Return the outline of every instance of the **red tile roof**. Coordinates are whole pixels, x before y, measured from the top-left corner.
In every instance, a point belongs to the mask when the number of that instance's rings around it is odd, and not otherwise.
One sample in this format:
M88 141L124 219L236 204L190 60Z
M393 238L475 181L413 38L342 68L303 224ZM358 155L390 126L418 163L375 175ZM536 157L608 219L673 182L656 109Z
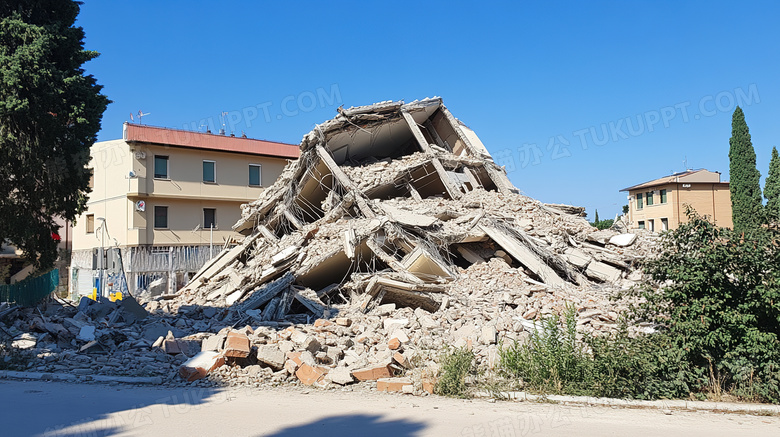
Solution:
M235 137L167 128L125 123L124 125L123 140L130 142L142 142L190 148L260 155L283 158L298 158L300 154L299 146L290 144L239 137Z

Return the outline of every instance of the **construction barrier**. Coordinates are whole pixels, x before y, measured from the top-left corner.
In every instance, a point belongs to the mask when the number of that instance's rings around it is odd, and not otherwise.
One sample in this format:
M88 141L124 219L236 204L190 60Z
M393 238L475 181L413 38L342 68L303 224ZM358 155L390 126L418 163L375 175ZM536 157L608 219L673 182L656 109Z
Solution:
M0 302L12 302L22 306L31 306L35 305L54 291L59 284L59 273L58 269L54 269L37 277L31 277L23 280L15 284L7 285L0 285Z

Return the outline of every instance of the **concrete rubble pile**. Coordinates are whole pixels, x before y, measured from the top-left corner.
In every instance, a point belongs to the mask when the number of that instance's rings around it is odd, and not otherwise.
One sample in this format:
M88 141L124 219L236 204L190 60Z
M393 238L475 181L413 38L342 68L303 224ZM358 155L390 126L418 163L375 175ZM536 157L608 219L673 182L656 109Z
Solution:
M255 201L242 207L242 217L233 229L246 236L241 243L211 259L179 292L142 303L151 316L119 330L128 338L113 348L105 360L121 357L116 372L126 363L156 365L160 368L142 367L146 373L184 381L218 381L230 384L278 384L296 381L308 385L337 387L367 381L379 390L421 394L432 391L438 371L437 357L445 347L469 347L474 351L478 365L489 369L497 364L499 347L527 338L542 317L560 314L566 305L575 306L581 332L608 332L614 328L622 305L611 301L609 296L642 280L635 261L654 253L654 237L648 234L596 230L585 221L581 207L546 205L519 193L473 131L453 117L438 97L409 103L387 102L344 110L303 137L300 158L289 163L278 180ZM39 367L50 372L54 362Z
M340 110L337 117L319 125L301 140L301 158L289 164L278 181L253 202L243 206L242 217L233 228L246 236L241 244L211 261L169 301L152 302L152 308L182 314L219 311L220 317L210 319L218 325L248 326L240 331L222 330L220 340L234 332L247 336L263 372L309 384L339 384L409 375L416 391L436 374L435 356L445 345L472 347L481 365L494 366L500 340L524 339L542 316L558 314L568 302L576 306L582 331L609 331L615 326L619 308L609 301L609 294L641 279L634 262L652 252L651 236L594 230L582 217L584 209L563 205L544 205L519 193L473 131L453 117L438 97L410 103L391 102ZM240 369L216 366L212 373L231 372L241 375Z

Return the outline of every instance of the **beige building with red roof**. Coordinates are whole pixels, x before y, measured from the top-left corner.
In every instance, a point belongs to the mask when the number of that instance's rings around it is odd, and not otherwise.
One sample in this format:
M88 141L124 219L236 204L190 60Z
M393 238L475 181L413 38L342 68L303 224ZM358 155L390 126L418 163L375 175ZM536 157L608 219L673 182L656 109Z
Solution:
M245 138L124 123L122 139L95 143L91 149L93 175L92 189L86 210L77 220L73 227L71 289L79 294L90 294L100 263L93 254L98 247L121 249L121 258L130 292L144 288L153 280L163 278L171 292L181 285L211 257L228 245L237 234L231 228L241 216L240 205L256 200L264 188L274 183L289 160L299 157L299 147L295 145Z
M699 214L706 217L717 226L732 228L732 215L729 186L729 182L722 182L720 173L701 169L681 172L630 187L621 190L629 193L629 209L628 218L630 229L645 229L656 232L677 228L682 223L686 222L685 206L689 205Z

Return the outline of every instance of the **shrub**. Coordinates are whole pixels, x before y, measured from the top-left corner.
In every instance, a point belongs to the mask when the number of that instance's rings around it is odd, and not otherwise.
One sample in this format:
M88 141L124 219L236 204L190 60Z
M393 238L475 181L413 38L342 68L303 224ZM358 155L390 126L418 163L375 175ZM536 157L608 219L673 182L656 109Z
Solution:
M442 354L440 358L441 372L435 387L435 392L440 395L463 398L467 396L466 378L474 369L474 353L465 347L454 349L446 349Z
M591 379L592 362L583 345L576 340L576 321L574 307L568 307L564 314L562 327L557 317L549 317L542 319L526 344L514 343L500 352L500 368L507 376L518 378L525 388L532 391L544 393L553 393L588 394L587 387Z
M743 399L780 402L780 276L780 241L776 227L765 226L740 233L716 227L692 211L688 211L690 221L664 236L662 255L647 264L647 270L657 282L665 285L657 290L646 287L643 293L646 302L640 307L638 315L663 325L670 347L682 354L689 367L685 378L693 393L718 393L724 390Z

